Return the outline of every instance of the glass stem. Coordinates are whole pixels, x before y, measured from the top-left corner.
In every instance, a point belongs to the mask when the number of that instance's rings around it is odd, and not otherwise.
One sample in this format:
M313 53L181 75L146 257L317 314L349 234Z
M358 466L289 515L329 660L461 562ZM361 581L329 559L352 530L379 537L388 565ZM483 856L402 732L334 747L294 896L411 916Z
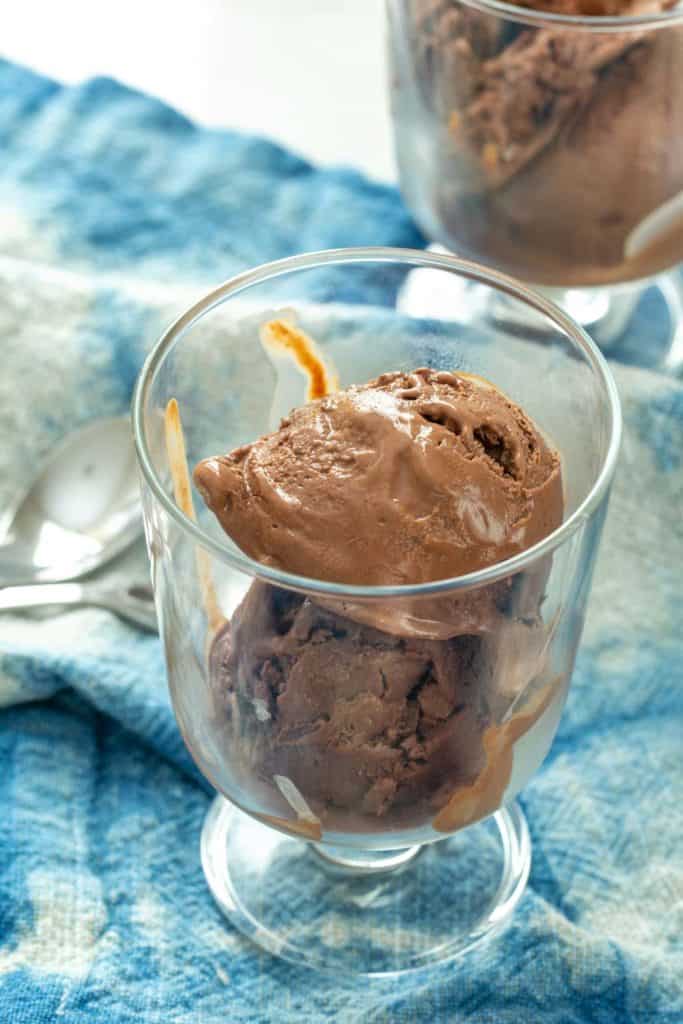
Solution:
M324 843L311 844L311 849L326 870L343 875L372 875L393 871L405 865L414 859L420 851L420 845L389 851L375 850L360 851Z
M643 284L636 283L631 287L623 287L619 289L601 288L570 288L566 289L536 286L537 291L554 301L585 328L604 350L608 350L610 346L616 344L623 335L634 313L643 290Z

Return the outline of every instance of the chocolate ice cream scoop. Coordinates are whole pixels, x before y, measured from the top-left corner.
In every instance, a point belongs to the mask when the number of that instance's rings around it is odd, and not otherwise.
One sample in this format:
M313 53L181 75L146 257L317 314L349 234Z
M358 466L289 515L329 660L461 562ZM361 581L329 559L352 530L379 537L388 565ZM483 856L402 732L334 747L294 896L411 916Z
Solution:
M464 575L506 559L537 543L561 523L563 502L559 459L524 412L488 382L470 375L419 369L411 373L386 373L364 386L353 386L292 411L277 431L227 455L206 459L195 468L194 482L227 533L254 560L297 574L328 581L364 585L412 584Z
M537 618L526 623L501 614L497 633L482 635L467 630L446 640L403 637L344 616L308 597L256 580L231 619L216 636L210 652L210 679L214 718L224 737L223 746L239 803L256 805L272 824L289 829L292 808L316 831L366 832L419 828L438 818L438 827L450 830L491 811L488 777L495 775L494 799L505 791L511 768L511 745L501 745L501 766L493 765L485 750L487 739L505 740L505 729L523 734L529 726L514 713L521 696L533 690L533 700L556 693L545 650L552 632ZM453 798L482 788L483 811L469 796L464 810ZM519 705L528 716L528 700Z
M382 827L400 827L428 822L459 784L471 784L484 763L480 736L489 712L485 684L486 668L479 640L467 636L445 642L402 639L358 624L317 606L308 598L257 581L232 619L231 627L218 636L211 652L213 686L235 728L228 746L236 760L235 773L243 787L253 787L253 779L288 779L325 828L358 830Z
M464 142L478 155L484 175L474 189L501 187L555 140L568 120L589 102L598 86L603 69L639 42L637 33L616 33L610 36L573 34L559 31L523 32L499 54L482 64L477 75L477 87L471 102L461 113L452 113L449 126L457 144Z
M394 18L392 47L396 138L403 190L426 234L452 249L537 284L563 287L606 284L645 278L680 261L683 250L683 221L678 214L666 228L664 243L635 247L627 242L645 219L683 192L683 32L677 0L519 0L534 15L486 11L463 0L395 0L391 6L405 11L405 19ZM671 23L646 23L649 16L660 19L671 11ZM577 17L576 25L544 17ZM609 25L591 23L604 16L612 19Z

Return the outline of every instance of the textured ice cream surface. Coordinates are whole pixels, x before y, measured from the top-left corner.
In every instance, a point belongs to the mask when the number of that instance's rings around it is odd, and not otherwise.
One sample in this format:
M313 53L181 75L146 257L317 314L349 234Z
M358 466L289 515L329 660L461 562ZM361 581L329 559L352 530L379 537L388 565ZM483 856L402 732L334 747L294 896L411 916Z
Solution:
M458 576L490 566L532 546L561 524L563 501L559 459L524 412L488 382L470 375L419 369L411 373L389 372L363 386L353 386L293 410L276 431L228 454L203 460L193 474L204 500L239 547L257 561L310 578L361 585L412 584Z
M512 622L495 635L462 635L446 641L399 637L354 621L302 595L256 581L231 620L215 638L210 655L210 675L215 718L225 735L224 747L239 802L248 806L255 802L263 814L277 814L281 825L287 826L287 809L281 798L283 778L323 831L367 833L426 827L434 818L458 828L460 811L452 802L459 792L467 793L486 780L497 777L494 794L504 792L511 763L510 745L496 743L488 748L502 753L500 770L486 753L488 740L495 737L521 692L534 680L543 683L545 630L541 622ZM463 813L477 816L477 804ZM483 814L495 809L485 802Z
M460 115L452 115L450 123L455 137L466 141L480 156L487 186L501 186L555 139L570 117L588 104L598 84L600 71L639 42L635 33L581 34L559 31L523 32L499 54L481 65L473 98Z
M326 829L372 829L372 819L390 817L389 827L426 824L459 785L473 781L482 766L481 733L490 717L487 696L487 666L477 637L462 637L446 642L403 639L362 625L320 607L304 596L256 582L230 624L216 640L212 652L212 681L218 701L236 730L229 748L248 787L254 778L266 784L276 776L291 780Z

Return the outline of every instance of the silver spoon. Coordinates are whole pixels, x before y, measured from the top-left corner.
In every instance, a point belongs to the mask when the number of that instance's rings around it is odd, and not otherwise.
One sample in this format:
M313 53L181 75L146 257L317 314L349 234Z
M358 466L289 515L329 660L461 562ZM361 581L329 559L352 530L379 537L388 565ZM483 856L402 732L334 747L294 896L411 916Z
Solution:
M67 583L99 568L127 549L142 533L141 509L135 458L128 417L120 417L96 421L70 435L54 450L35 480L0 520L0 612L58 605L93 605L103 607L149 631L157 628L151 587L145 584L119 585L93 580L82 583Z
M81 583L75 582L38 584L0 588L0 612L31 609L53 606L96 606L112 611L120 617L150 632L158 632L158 627L152 589L149 584L132 584L128 586L114 586L99 582L90 581Z
M126 416L96 421L68 436L53 452L34 481L0 522L0 585L72 580L95 570L125 550L142 532L139 486L129 421Z

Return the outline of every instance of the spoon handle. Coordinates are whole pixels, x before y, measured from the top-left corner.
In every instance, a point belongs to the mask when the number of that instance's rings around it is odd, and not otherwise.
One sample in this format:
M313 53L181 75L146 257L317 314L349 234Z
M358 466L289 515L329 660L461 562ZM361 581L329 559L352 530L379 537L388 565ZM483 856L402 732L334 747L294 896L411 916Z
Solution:
M0 590L0 612L51 606L90 605L108 609L124 619L150 632L158 632L152 589L148 584L134 584L127 587L105 586L93 583L55 583L5 587Z

